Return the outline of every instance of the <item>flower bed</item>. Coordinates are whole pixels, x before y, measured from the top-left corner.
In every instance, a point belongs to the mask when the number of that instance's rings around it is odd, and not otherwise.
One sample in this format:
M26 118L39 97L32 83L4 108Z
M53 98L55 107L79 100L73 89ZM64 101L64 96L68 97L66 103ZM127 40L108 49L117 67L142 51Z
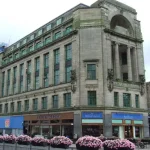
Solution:
M51 146L54 148L65 148L65 149L69 147L73 142L68 138L64 136L55 136L57 137L53 137L51 140Z
M14 144L16 141L16 136L12 135L6 135L8 136L3 136L3 139L5 143L9 143Z
M103 144L104 150L135 150L135 145L131 142L130 141L125 139L126 140L122 140L119 139L115 140L107 140L103 142Z
M25 145L29 145L32 139L32 138L26 135L21 135L17 137L16 140L18 144Z
M79 150L99 150L97 149L102 148L102 141L99 139L95 137L91 136L86 136L79 138L76 142L76 148Z

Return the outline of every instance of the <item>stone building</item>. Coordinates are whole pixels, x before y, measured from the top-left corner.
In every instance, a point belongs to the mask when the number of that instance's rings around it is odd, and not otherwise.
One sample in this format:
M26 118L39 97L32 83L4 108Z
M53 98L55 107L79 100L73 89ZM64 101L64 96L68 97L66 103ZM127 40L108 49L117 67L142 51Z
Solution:
M117 136L121 138L132 138L145 137L149 136L148 118L145 85L144 66L142 38L140 23L136 18L137 14L136 10L126 5L114 0L99 0L90 6L80 4L39 28L10 46L0 55L1 65L0 73L1 79L0 102L0 112L2 116L13 116L22 115L24 118L24 125L28 134L59 135L67 135L72 138L74 133L79 136L89 134L95 136L102 134L106 136ZM8 127L4 132L13 132Z

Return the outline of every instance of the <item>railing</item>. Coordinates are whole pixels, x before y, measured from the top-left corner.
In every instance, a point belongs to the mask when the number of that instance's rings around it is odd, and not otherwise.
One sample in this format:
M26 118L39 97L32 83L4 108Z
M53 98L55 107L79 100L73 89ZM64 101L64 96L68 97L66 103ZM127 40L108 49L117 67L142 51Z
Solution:
M0 150L58 150L57 148L53 148L49 146L44 146L46 147L40 146L36 146L28 145L24 145L12 144L0 143ZM69 150L76 150L76 149L75 145L71 145L68 149ZM59 150L60 150L61 150L60 147ZM63 150L65 149L62 149L62 150Z

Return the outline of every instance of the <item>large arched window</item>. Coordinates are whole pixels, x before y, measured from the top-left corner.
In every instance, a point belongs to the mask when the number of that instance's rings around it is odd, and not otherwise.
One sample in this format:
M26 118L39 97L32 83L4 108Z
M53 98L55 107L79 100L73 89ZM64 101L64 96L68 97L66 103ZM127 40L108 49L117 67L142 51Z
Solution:
M128 36L133 36L133 29L130 23L124 16L120 15L117 15L113 17L111 21L111 25L110 23L111 29L112 29L123 34L130 35Z

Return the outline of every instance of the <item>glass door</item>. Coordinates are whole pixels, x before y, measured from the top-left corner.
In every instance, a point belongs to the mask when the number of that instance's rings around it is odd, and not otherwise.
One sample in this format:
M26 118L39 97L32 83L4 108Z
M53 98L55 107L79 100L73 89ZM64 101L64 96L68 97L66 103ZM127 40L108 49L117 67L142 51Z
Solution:
M125 136L123 137L128 138L133 138L133 127L131 126L125 126L124 129L124 134Z

